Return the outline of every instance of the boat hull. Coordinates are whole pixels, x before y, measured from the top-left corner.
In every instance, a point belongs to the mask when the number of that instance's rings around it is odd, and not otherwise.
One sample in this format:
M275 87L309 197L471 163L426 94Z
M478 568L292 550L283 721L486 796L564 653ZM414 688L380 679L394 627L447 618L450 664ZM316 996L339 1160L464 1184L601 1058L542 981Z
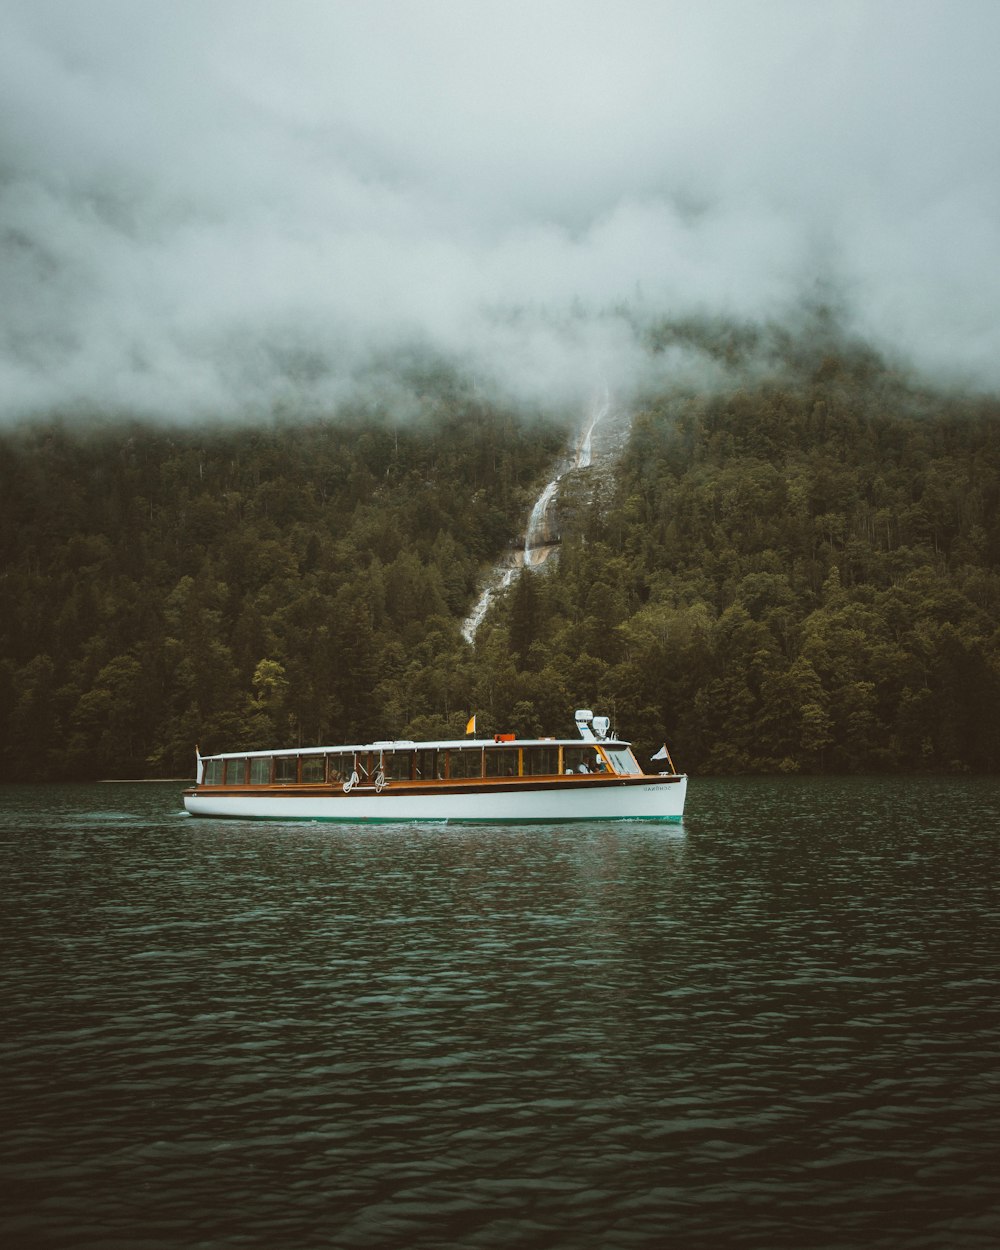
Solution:
M388 786L380 792L358 786L346 793L340 787L319 786L255 787L201 786L184 793L185 809L194 816L237 819L330 821L344 823L555 823L610 820L680 822L683 816L687 777L645 775L632 777L570 777L549 782L522 780L460 786Z

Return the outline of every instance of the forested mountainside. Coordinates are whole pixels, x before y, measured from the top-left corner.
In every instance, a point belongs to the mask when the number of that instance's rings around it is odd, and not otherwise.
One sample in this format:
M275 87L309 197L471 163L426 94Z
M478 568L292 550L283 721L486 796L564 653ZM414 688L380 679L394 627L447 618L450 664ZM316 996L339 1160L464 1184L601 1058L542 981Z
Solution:
M690 772L999 769L1000 765L1000 405L944 396L910 387L868 352L846 350L799 360L729 393L651 395L635 417L624 456L598 483L593 469L566 475L560 500L560 559L518 577L468 646L459 632L486 567L518 539L529 505L571 436L569 427L491 408L457 385L439 386L421 418L397 422L365 412L324 422L203 430L35 425L0 436L0 774L6 779L190 774L194 743L207 750L461 733L472 710L484 732L571 733L575 706L605 710L644 753L668 740L676 765Z
M524 700L541 691L548 716L561 701L548 691L581 690L646 745L669 739L675 762L693 772L928 770L996 771L1000 766L1000 404L943 398L909 389L865 352L827 356L796 376L709 398L662 398L637 415L614 489L564 521L560 562L547 579L523 579L514 587L509 608L510 651Z
M8 779L190 775L196 742L204 749L385 738L424 711L465 723L469 693L454 671L461 622L483 571L516 534L533 485L565 445L569 429L492 408L442 388L420 418L397 422L370 413L319 424L197 430L107 426L76 434L64 424L28 427L0 438L0 775Z

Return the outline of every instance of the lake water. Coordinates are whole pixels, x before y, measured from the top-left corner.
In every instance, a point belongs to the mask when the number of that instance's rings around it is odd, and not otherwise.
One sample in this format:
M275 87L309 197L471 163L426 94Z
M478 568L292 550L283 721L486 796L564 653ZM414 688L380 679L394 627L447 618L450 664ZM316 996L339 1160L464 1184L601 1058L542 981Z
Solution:
M199 821L181 812L179 784L0 788L0 1242L5 1246L139 1249L481 1247L593 1250L720 1247L967 1250L1000 1246L1000 781L994 780L692 780L684 826L346 827Z

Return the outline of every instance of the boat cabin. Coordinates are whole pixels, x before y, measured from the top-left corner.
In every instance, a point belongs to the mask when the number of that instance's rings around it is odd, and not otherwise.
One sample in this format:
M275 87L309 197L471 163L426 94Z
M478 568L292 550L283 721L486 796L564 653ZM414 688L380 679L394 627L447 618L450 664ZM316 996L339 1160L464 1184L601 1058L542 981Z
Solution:
M378 777L385 783L409 783L595 774L634 775L643 773L628 744L617 742L562 742L554 740L508 741L420 744L397 741L342 748L303 748L293 751L232 753L203 758L199 785L206 786L334 785L340 783L373 784Z

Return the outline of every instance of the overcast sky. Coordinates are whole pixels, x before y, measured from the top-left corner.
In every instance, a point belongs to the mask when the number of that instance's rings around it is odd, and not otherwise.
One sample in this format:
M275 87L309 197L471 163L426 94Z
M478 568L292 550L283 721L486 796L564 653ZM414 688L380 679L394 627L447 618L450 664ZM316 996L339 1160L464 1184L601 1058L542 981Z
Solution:
M313 411L337 402L379 354L416 341L462 359L479 377L546 404L583 397L603 380L625 391L644 363L615 307L631 304L647 314L793 318L818 295L837 299L850 328L936 377L1000 389L1000 0L301 0L0 0L0 416L101 409L190 419L261 414L279 403Z

